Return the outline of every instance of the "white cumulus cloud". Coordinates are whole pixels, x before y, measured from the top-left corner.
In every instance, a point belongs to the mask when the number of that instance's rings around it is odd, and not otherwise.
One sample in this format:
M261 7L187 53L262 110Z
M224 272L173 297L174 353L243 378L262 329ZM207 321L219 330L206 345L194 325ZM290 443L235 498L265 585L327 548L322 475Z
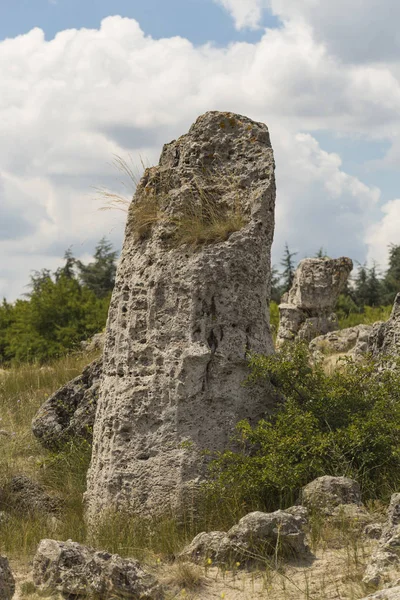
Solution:
M329 131L346 135L361 135L367 139L386 139L394 148L400 127L400 67L395 63L343 65L313 33L312 27L302 18L289 20L281 29L268 30L257 44L234 43L222 49L209 45L194 47L188 40L178 37L155 40L145 35L135 20L116 16L104 19L99 29L65 30L48 42L40 28L0 43L0 296L14 298L22 291L31 269L54 268L69 245L78 256L86 255L103 235L108 235L118 246L122 240L124 215L100 211L92 186L118 187L118 176L110 165L113 155L131 156L139 166L141 157L150 164L156 163L163 144L185 133L198 115L208 110L231 110L268 124L276 157L278 190L275 254L278 258L285 240L304 253L315 252L322 244L332 254L346 254L362 260L368 251L371 227L381 218L379 191L346 172L338 154L326 152L316 140L316 131ZM253 10L263 4L242 3Z
M269 0L216 0L214 1L223 6L231 15L235 23L236 28L240 30L241 29L248 28L255 29L259 27L262 18L263 10L269 7Z

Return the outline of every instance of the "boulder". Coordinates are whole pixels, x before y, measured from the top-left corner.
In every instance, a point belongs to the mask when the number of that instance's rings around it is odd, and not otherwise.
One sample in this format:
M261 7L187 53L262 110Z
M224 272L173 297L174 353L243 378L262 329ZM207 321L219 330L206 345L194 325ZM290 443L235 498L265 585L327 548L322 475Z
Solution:
M28 477L21 474L13 477L7 485L3 488L1 502L6 508L10 508L24 512L24 513L56 514L60 512L62 505L61 499L55 496L48 494L42 486Z
M243 566L247 564L264 558L273 555L285 556L291 558L309 556L309 549L306 543L303 528L304 510L301 516L296 516L285 511L278 510L272 513L254 512L250 513L244 517L226 533L220 532L200 533L193 540L181 553L180 558L197 562L202 562L209 559L215 564L231 565L236 562Z
M389 579L396 573L398 575L400 567L400 492L392 495L390 504L388 509L387 520L383 528L382 533L377 546L371 557L363 579L364 583L368 584L379 585L382 580Z
M370 334L372 330L373 325L359 325L353 327L335 331L316 337L310 342L309 347L312 354L316 359L321 359L327 355L338 354L350 356L355 360L362 358L368 350L368 342Z
M57 391L42 405L32 421L32 430L34 435L45 448L52 450L58 450L70 440L85 439L91 442L100 383L102 372L102 359L97 359L87 366L80 375L66 384Z
M280 319L276 343L278 347L288 341L301 340L310 341L316 337L338 329L338 324L336 316L333 311L340 293L346 283L353 266L351 259L343 257L338 259L312 258L305 259L300 262L295 273L292 286L288 293L283 296L282 301L279 307Z
M119 599L120 598L136 600L162 600L164 596L162 588L154 577L143 569L137 560L124 559L117 555L98 551L69 540L65 542L45 539L40 542L33 563L33 580L36 586L44 593L61 593L65 599L74 598L78 600L94 596L99 600Z
M206 449L212 453L226 448L239 420L248 419L253 425L276 405L276 396L266 380L247 386L242 385L249 374L247 356L248 351L269 354L273 352L268 310L271 277L270 252L274 228L275 183L273 154L267 126L230 113L210 112L198 118L187 134L164 146L158 166L145 171L130 207L123 248L109 311L104 352L104 371L95 423L92 460L88 475L86 499L88 520L97 519L105 508L123 509L148 514L177 508L193 497L206 471Z
M301 503L309 509L314 510L321 511L328 515L334 515L338 516L341 514L337 510L338 507L347 512L352 509L343 509L343 505L355 505L361 508L361 493L359 484L355 481L349 478L344 477L322 476L312 481L303 488L301 494Z
M15 591L15 581L8 562L7 558L3 556L0 556L0 600L10 600L13 598Z

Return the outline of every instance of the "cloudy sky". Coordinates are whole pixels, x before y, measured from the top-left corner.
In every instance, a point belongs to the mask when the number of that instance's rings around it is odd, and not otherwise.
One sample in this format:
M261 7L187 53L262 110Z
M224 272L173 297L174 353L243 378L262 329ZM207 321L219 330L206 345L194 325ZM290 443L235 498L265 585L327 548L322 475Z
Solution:
M65 249L71 246L75 255L87 261L99 239L105 234L120 249L124 225L124 213L98 211L102 203L94 189L101 186L130 194L112 163L115 154L131 161L140 173L140 163L156 164L163 143L182 135L198 115L208 110L226 110L240 113L268 124L276 158L277 194L274 262L279 262L285 241L302 256L313 255L322 245L331 256L347 255L358 261L375 260L384 267L389 243L400 244L400 1L394 0L191 0L0 0L0 295L12 300L25 292L31 270L60 266Z

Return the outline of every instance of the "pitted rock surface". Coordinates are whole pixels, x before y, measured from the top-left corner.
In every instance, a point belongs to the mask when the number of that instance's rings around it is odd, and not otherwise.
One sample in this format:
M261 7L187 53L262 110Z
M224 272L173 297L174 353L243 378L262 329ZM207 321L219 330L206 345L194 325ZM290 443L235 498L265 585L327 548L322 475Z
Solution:
M351 259L343 257L338 259L310 258L302 260L297 267L291 289L285 294L279 307L280 321L277 337L277 346L281 345L285 342L297 339L309 341L316 337L338 329L338 324L336 316L333 312L337 299L346 282L353 267Z
M113 598L128 598L140 600L162 600L164 596L162 588L151 574L147 573L136 560L122 558L118 555L98 551L70 540L63 542L44 538L40 543L33 561L33 579L35 584L44 593L60 592L65 599L95 597L101 600L109 600Z
M368 565L363 579L364 583L369 584L377 585L386 579L390 579L394 576L398 575L400 568L400 493L392 495L390 504L388 510L387 520L384 526L381 537Z
M270 249L273 237L275 190L273 153L267 127L244 117L228 113L210 112L198 118L187 134L164 147L158 167L147 169L138 187L132 203L108 319L104 356L104 372L95 424L93 451L86 498L89 519L94 518L106 507L125 507L144 512L163 511L182 502L186 492L197 486L205 471L204 449L215 451L225 448L237 422L245 417L255 424L276 402L265 381L255 386L242 386L248 374L246 352L251 351L269 354L273 352L268 310L270 287ZM199 245L174 245L174 219L179 221L184 206L191 202L201 202L201 190L211 187L216 204L229 210L239 205L248 222L225 241ZM132 224L135 208L148 198L159 198L168 220L155 221L146 236L137 235Z
M102 373L102 359L97 359L87 366L80 375L66 384L57 391L42 405L32 421L32 432L46 449L57 450L71 440L84 439L91 441L101 377Z

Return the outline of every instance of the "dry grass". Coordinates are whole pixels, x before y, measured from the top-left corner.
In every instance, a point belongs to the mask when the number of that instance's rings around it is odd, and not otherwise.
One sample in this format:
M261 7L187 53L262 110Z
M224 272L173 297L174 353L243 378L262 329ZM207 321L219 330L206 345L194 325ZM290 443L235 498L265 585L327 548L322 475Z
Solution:
M8 509L8 518L0 522L0 551L19 559L31 557L41 538L57 536L67 538L73 532L77 541L84 540L86 531L83 519L82 496L85 486L86 472L90 456L90 448L86 445L77 446L72 444L63 452L57 453L48 452L41 447L31 432L31 420L42 403L59 387L80 373L85 365L95 357L79 354L66 357L45 367L27 364L7 370L0 380L0 410L1 426L9 435L0 436L0 487L4 486L14 475L23 474L38 482L51 494L62 497L65 509L59 519L38 514L21 514L20 511Z
M223 177L218 173L203 173L201 178L193 179L184 204L180 208L178 213L172 215L168 205L169 199L162 190L168 189L168 181L161 182L163 174L153 168L144 168L143 178L140 182L141 188L138 198L130 201L140 181L133 167L123 158L116 156L113 163L125 181L121 182L128 191L128 197L104 188L95 188L103 204L101 210L117 209L128 213L129 228L136 240L145 240L149 235L154 225L163 224L169 244L175 247L186 244L193 247L206 244L226 241L231 234L243 228L248 223L248 218L245 214L240 199L243 192L233 177ZM227 194L233 198L230 205L223 205L220 201L222 194Z
M192 591L200 588L204 581L205 577L203 569L196 565L188 562L178 561L169 568L169 573L165 579L165 583L170 586L177 587L182 590L183 589Z

